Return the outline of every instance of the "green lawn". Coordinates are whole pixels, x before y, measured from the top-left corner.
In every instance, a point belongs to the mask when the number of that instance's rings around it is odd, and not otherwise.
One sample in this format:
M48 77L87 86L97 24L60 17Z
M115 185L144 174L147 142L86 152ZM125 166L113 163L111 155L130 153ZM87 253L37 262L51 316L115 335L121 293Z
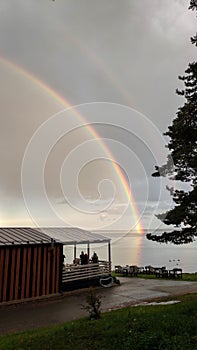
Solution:
M181 281L197 281L197 274L195 273L183 273L182 275L182 279L180 279L176 278L176 281L180 280ZM156 278L155 275L150 275L144 274L140 275L140 274L136 277L143 278ZM168 277L167 279L169 279Z
M197 303L197 293L176 298L182 302L176 304L152 306L141 306L121 309L102 314L101 319L89 321L88 318L53 327L26 332L22 333L5 335L0 337L0 350L20 350L18 349L47 350L52 349L56 350L60 349L85 350L103 350L107 349L122 350L133 349L146 350L157 350L161 349L165 350L176 349L185 350L190 349L192 350L197 349L197 321L196 317Z
M197 273L183 273L182 275L182 279L176 279L178 282L178 280L183 281L181 280L186 281L196 281L197 283ZM155 279L156 279L156 276L153 274L138 274L137 278ZM112 275L115 276L120 277L124 275L120 274L116 274L113 270ZM132 278L134 277L131 276L127 276ZM168 277L167 279L169 279Z

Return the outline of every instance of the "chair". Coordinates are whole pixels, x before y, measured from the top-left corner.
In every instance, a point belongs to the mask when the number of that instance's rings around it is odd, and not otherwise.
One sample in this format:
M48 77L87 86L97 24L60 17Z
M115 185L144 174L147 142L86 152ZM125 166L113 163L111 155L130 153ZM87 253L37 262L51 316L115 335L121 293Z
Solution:
M145 266L146 274L154 274L155 272L155 268L153 266L149 265L147 266Z
M169 270L169 277L171 278L175 278L173 279L178 278L182 278L182 269L180 268L175 268L171 270Z
M115 273L122 273L123 271L123 269L121 265L115 265Z
M132 276L137 276L138 274L138 267L135 265L131 266L129 266L129 269L128 274Z
M122 274L128 276L129 272L129 268L130 269L128 265L127 265L123 267L122 270Z
M167 271L166 266L164 266L161 268L162 272L162 277L164 278L168 278L168 269Z
M180 268L174 268L173 271L174 269L174 274L175 278L182 278L182 269Z
M162 277L162 269L160 268L155 268L155 274L156 278L158 278Z
M138 274L144 274L145 273L144 268L145 267L138 267Z

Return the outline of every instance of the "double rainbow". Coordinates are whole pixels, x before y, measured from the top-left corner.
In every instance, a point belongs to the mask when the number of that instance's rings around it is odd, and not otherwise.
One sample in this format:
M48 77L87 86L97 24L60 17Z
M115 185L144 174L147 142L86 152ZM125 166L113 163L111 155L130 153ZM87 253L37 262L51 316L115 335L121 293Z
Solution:
M113 156L111 152L92 125L88 124L84 117L64 98L60 94L55 91L49 86L34 75L23 68L3 57L0 57L0 63L1 63L16 71L20 74L26 78L30 80L35 84L42 90L50 96L63 107L66 109L72 109L73 115L86 125L86 129L93 138L97 140L98 143L104 152L111 160L112 165L116 174L120 181L123 189L126 195L128 202L130 206L136 223L135 227L138 233L141 234L143 233L143 229L141 224L139 215L138 210L136 205L129 185L125 177L123 172L117 163Z

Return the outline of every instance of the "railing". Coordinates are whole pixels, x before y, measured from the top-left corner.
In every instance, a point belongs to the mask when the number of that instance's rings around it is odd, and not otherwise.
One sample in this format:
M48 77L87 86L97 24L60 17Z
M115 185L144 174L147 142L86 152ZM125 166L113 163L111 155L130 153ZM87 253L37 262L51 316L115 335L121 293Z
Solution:
M106 261L100 261L97 263L90 263L86 265L68 265L63 267L62 276L62 283L70 282L79 280L95 278L96 277L107 276L110 274L111 270L111 263L110 263Z

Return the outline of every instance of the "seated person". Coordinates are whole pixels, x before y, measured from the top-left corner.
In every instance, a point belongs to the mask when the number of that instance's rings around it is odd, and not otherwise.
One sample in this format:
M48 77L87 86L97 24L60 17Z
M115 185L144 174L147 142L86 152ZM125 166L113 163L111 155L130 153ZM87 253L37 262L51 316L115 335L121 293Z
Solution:
M84 264L88 264L89 263L89 259L87 253L85 253L84 256Z
M80 261L80 258L75 258L73 261L74 266L75 265L79 265Z

